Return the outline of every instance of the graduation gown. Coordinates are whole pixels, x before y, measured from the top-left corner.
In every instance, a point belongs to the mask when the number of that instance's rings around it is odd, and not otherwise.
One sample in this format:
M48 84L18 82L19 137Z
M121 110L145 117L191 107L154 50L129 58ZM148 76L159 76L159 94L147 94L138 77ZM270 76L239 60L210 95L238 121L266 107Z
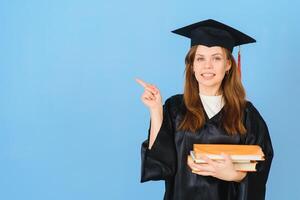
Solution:
M148 139L142 143L141 152L142 165L141 166L141 182L145 182L151 180L165 180L165 189L164 200L261 200L265 199L266 184L273 156L273 150L267 126L260 114L252 104L248 101L245 109L243 122L247 130L246 135L237 134L233 136L227 134L221 126L222 110L210 119L206 116L206 122L203 127L195 133L185 131L185 132L176 130L186 108L183 101L183 94L175 95L167 99L163 107L163 122L158 134L150 150L148 148L150 127L148 133ZM187 158L195 143L216 144L256 144L261 147L265 155L265 160L257 164L257 172L249 172L241 182L224 181L211 176L202 176L192 173L187 163Z

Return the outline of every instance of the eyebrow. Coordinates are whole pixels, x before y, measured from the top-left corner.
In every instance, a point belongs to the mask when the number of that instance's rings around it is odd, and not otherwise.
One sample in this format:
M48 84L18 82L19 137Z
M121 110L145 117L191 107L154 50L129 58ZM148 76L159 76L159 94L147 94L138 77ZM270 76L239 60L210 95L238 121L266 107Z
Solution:
M221 53L215 53L213 54L212 55L212 56L219 55L223 56L222 55ZM195 54L199 56L205 56L202 54Z

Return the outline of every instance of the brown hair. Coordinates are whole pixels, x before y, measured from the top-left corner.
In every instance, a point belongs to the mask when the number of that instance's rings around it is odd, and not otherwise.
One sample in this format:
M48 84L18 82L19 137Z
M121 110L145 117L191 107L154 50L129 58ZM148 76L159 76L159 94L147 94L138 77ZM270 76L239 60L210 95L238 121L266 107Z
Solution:
M225 103L223 108L222 123L223 127L228 134L233 135L238 133L243 134L247 132L243 124L243 112L245 108L246 104L245 95L245 91L242 85L235 60L231 52L224 48L227 59L230 61L231 65L229 72L225 75L220 88L222 92ZM189 51L186 56L185 61L186 66L185 71L184 100L186 111L178 128L179 130L195 132L203 126L205 122L205 116L204 111L199 95L199 86L193 71L193 64L197 48L197 46L193 46Z

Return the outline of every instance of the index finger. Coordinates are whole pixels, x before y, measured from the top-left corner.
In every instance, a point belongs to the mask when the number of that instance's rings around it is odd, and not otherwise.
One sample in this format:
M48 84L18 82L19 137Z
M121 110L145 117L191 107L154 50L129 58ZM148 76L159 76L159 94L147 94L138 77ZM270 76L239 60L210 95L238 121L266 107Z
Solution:
M145 86L146 88L148 84L142 80L137 78L135 79L137 83L138 83L145 88Z
M232 162L232 160L230 156L229 155L222 152L221 154L223 157L226 163L227 162Z
M204 154L201 158L205 161L210 165L215 166L215 161L212 160L205 155Z

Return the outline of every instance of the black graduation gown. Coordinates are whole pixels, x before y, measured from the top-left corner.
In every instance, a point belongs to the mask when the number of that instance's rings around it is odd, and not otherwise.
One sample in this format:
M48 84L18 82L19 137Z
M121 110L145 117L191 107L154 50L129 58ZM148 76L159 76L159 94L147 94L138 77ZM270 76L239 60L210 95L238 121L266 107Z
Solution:
M148 131L148 139L143 142L141 152L142 161L141 182L145 182L151 180L165 180L165 191L164 200L261 200L265 199L266 184L273 156L273 150L267 126L260 114L252 104L248 102L245 110L244 119L244 124L247 130L245 135L237 134L233 136L228 135L220 125L222 114L222 110L209 120L206 114L206 124L196 133L177 131L175 129L179 123L185 108L183 101L183 94L175 95L167 99L163 107L163 122L156 139L151 149L148 149L148 143L150 131ZM265 161L257 163L257 172L249 172L241 182L224 181L210 176L202 176L192 173L187 163L187 157L194 143L221 144L256 144L260 145L265 155Z

